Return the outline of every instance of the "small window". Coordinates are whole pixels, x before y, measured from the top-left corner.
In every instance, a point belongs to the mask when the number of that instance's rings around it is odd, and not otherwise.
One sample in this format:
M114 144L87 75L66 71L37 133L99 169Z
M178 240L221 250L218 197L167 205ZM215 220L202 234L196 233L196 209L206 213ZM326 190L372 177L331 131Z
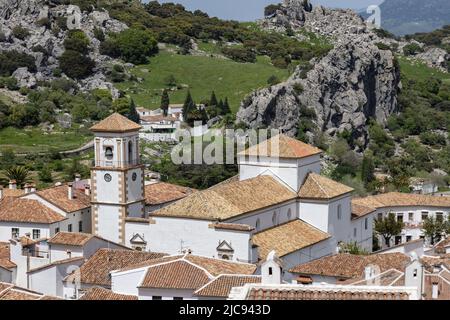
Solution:
M443 213L441 212L437 212L436 215L436 220L442 222L443 220Z
M273 273L272 267L269 267L268 269L269 275L272 275Z
M422 216L422 221L426 220L428 217L428 212L424 211L425 212L422 212L421 218Z
M105 150L105 156L107 160L112 160L113 158L113 151L112 147L107 147Z
M395 245L400 245L402 242L402 236L396 236L395 239Z
M378 214L378 220L382 220L383 218L383 213L381 212L379 213Z
M406 242L410 242L412 240L412 236L411 235L407 235L406 238Z
M342 218L342 211L341 204L339 204L337 208L337 214L338 220L341 220Z
M59 233L60 232L60 228L58 227L56 228L55 229L55 234Z
M152 300L162 300L162 296L154 296L153 295Z
M277 216L276 212L274 212L272 218L272 224L275 225L277 224Z
M290 219L291 221L292 215L291 209L288 209L287 217L289 221Z
M403 222L403 213L399 213L398 215L397 213L397 221L399 222Z
M413 222L414 220L414 213L413 212L409 212L409 217L408 218L409 222Z
M413 272L413 277L416 278L417 278L418 272L417 268L416 270L415 268Z
M356 237L357 237L357 228L354 228L353 236Z
M260 221L259 217L256 221L256 231L259 231L260 229Z
M16 239L19 238L19 228L13 228L12 227L11 232L12 239Z
M69 224L68 227L68 232L72 232L72 224Z
M38 229L33 229L33 239L39 239L40 237L40 230Z
M365 218L365 223L364 221L365 226L365 230L368 230L368 218Z
M79 221L78 226L78 231L81 232L83 231L83 225L82 221Z

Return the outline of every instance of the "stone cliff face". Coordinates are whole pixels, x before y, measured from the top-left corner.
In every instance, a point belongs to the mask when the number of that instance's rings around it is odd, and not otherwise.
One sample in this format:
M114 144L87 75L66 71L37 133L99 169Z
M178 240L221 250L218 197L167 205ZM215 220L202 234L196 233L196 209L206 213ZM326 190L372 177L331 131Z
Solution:
M99 53L100 41L95 38L93 29L98 28L106 34L110 32L119 32L127 28L125 24L109 17L108 13L104 11L94 11L88 14L80 11L79 7L72 5L62 5L54 4L50 1L38 0L0 0L0 31L4 36L0 42L0 50L24 52L35 57L37 70L36 74L32 74L25 68L19 68L13 75L19 82L20 86L34 87L38 81L46 81L54 79L53 70L59 66L58 58L64 51L63 43L68 31L56 28L58 22L65 18L68 22L68 28L78 28L84 31L91 43L90 57L96 62L95 74L88 78L78 82L81 90L90 90L94 88L100 88L109 89L116 96L118 92L106 78L105 73L109 63L121 63ZM30 34L26 39L22 40L15 37L12 31L17 25L27 29ZM49 21L43 26L37 22L45 20Z
M389 115L397 110L397 93L400 81L399 71L396 66L392 52L388 50L380 50L375 44L379 39L364 23L362 19L350 10L333 10L316 7L310 11L298 8L299 1L289 0L275 15L262 22L263 27L273 30L281 30L288 27L295 29L303 27L310 31L326 36L333 42L335 48L319 61L310 61L314 66L304 78L300 68L285 82L253 93L244 100L237 115L237 121L245 123L252 127L261 127L278 128L292 136L297 134L299 121L302 120L302 106L314 109L317 116L315 123L317 128L331 137L345 130L350 131L355 139L359 140L358 144L363 148L368 144L367 122L371 117L384 125ZM292 16L305 18L299 21L290 21ZM292 10L297 13L286 14ZM292 3L298 4L292 9Z

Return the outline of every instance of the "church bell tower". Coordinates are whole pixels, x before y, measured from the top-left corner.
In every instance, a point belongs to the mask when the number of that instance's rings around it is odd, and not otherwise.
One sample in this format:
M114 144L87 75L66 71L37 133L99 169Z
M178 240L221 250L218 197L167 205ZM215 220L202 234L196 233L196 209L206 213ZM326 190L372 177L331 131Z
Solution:
M91 171L92 196L91 200L92 210L92 229L94 234L114 242L125 244L125 221L127 217L143 217L145 209L144 180L144 166L140 163L139 140L139 132L141 126L119 114L115 113L92 127L91 130L95 136L94 144L95 156L95 163Z

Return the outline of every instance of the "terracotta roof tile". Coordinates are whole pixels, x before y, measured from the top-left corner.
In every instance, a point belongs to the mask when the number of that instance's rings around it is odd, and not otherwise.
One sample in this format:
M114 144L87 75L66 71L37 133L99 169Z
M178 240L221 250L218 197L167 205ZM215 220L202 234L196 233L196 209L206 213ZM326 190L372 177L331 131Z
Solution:
M164 216L181 217L210 220L225 220L242 214L260 209L291 200L296 198L296 194L289 189L278 182L273 177L267 176L260 176L253 178L241 181L220 184L203 191L196 192L163 208L151 213L156 216Z
M10 246L9 242L0 242L0 267L7 269L9 269L8 270L13 268L16 267L16 264L11 261L10 258Z
M3 191L3 197L19 197L25 194L24 190L22 189L14 189L4 188Z
M65 259L61 260L58 260L49 264L43 265L39 267L32 269L26 272L29 273L34 273L34 272L43 270L54 266L61 265L69 263L69 264L77 262L81 263L85 259L82 257L74 257L72 258Z
M331 236L325 233L303 221L298 219L269 229L268 229L253 235L253 244L259 246L259 254L261 258L266 258L269 253L273 250L275 250L277 255L281 257L324 240Z
M322 150L310 145L304 143L298 140L294 139L282 134L281 134L274 137L264 141L256 145L252 146L244 151L240 152L239 155L258 156L278 157L283 158L302 158L322 153Z
M289 271L289 272L306 275L319 275L343 278L357 278L362 275L366 266L373 265L380 267L380 273L390 269L395 269L400 271L404 271L405 266L410 262L410 258L406 255L401 253L387 253L385 254L376 254L364 256L360 255L344 254L338 254L324 257L296 266Z
M207 283L206 285L196 291L195 294L197 296L208 297L227 298L230 292L233 287L239 287L243 286L248 283L261 283L261 276L237 275L221 275Z
M57 299L59 298L44 295L40 293L16 286L12 284L0 282L0 300L47 300L51 298L53 299Z
M450 197L444 196L436 196L416 194L411 194L395 192L391 192L383 194L361 198L357 198L353 199L353 203L370 207L376 209L386 207L409 206L419 206L442 207L450 207Z
M73 199L68 198L68 185L63 185L54 187L37 191L37 195L64 211L69 213L85 209L90 208L91 204L91 198L82 191L74 188L73 193Z
M355 219L355 217L357 218L365 216L376 211L374 208L359 204L354 202L352 198L351 206L352 214L352 215Z
M80 268L80 279L81 283L103 286L111 286L110 272L116 270L124 268L128 266L137 264L141 262L160 258L165 255L161 253L152 253L129 250L105 249L99 249L96 253L89 258ZM64 281L73 281L73 276L69 275Z
M65 217L36 200L25 199L21 198L5 198L0 201L0 221L11 222L28 222L49 224L62 221L66 219Z
M139 287L146 288L182 289L190 289L195 290L209 282L210 276L205 271L205 270L184 260L179 260L171 262L149 267L143 281Z
M310 173L301 187L299 191L299 197L306 199L332 199L345 194L352 192L354 189L325 177L315 173Z
M216 229L226 230L243 231L253 231L255 228L252 226L244 224L224 223L215 223L210 226Z
M142 127L138 124L121 115L118 113L114 113L108 117L96 124L96 125L92 126L90 130L94 132L109 132L120 133L140 130Z
M100 287L96 287L96 286L88 289L86 292L79 300L138 300L137 296L114 293L113 291Z
M373 285L386 286L404 286L404 272L400 271L396 269L391 269L381 273L374 277L368 280L366 280L364 276L362 276L356 279L351 279L344 282L342 284L358 285L369 286Z
M300 288L252 288L247 295L247 300L409 300L409 294L406 292L394 292L384 291L381 289L378 291L370 290L366 290L362 287L359 291L344 288L340 289L332 288L329 289L325 288L310 288L308 286Z
M95 237L93 234L83 233L61 232L59 232L52 237L48 241L49 244L58 244L65 245L78 246L82 246L88 242L91 239Z
M181 199L196 191L197 190L185 187L163 182L157 182L159 183L150 184L145 186L145 199L147 205L158 205L163 204Z

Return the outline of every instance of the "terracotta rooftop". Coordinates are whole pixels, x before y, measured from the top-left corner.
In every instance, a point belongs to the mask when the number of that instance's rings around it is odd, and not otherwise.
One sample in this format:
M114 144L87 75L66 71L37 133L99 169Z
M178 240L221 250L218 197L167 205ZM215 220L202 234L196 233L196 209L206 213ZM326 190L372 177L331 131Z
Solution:
M150 184L145 186L145 199L147 205L158 205L163 204L181 199L198 190L196 190L191 188L185 187L163 182L157 182L159 183Z
M450 207L450 197L444 196L436 196L416 194L411 194L395 192L391 192L383 194L361 198L357 198L353 199L352 203L369 207L376 209L386 207L411 206L418 206L441 207Z
M214 223L210 225L210 226L216 229L226 230L243 231L253 231L255 228L252 226L244 224L224 223Z
M407 255L400 253L387 253L385 254L376 254L364 256L360 255L344 254L338 254L324 257L293 267L289 272L305 275L320 275L341 278L357 278L361 276L368 265L374 265L379 267L381 273L390 269L395 269L403 272L405 267L411 260Z
M373 289L367 289L363 287L359 287L359 289L351 289L347 286L333 287L328 288L324 287L298 286L296 287L287 285L278 287L259 287L256 285L248 291L246 299L249 300L409 300L409 293L406 291L398 290L394 291L381 288Z
M61 185L37 191L37 195L38 195L45 200L59 208L67 213L69 213L85 209L90 208L91 204L91 198L82 191L74 188L73 193L73 199L69 199L68 194L68 185Z
M305 181L301 187L298 194L300 198L307 199L322 199L327 200L335 198L345 194L351 193L354 189L325 177L315 173L309 173Z
M54 266L66 264L71 264L77 262L80 264L83 262L84 258L82 257L75 257L66 259L60 260L58 260L54 262L44 265L28 270L27 273L31 273L43 270Z
M65 217L36 200L25 199L21 198L5 198L0 201L0 221L9 222L25 222L49 224L62 221L66 219Z
M248 283L261 283L261 276L241 275L219 275L218 277L212 280L202 287L197 290L194 295L197 296L204 297L227 298L230 292L233 287L239 287L243 286Z
M3 197L19 197L25 194L24 190L22 189L15 189L3 188Z
M362 276L356 279L350 279L340 283L342 284L358 285L367 286L375 285L388 286L404 286L405 282L404 272L400 271L396 269L391 269L378 274L377 276L370 279L366 280L364 276Z
M171 262L156 265L149 267L143 280L139 287L144 288L178 289L190 289L194 290L204 285L209 282L211 276L202 268L182 259Z
M142 127L138 124L121 115L119 113L115 113L96 124L89 129L93 132L105 132L122 133L136 131L140 130Z
M100 287L95 286L90 288L86 291L86 293L78 300L97 300L95 301L102 300L138 300L138 296L129 295L114 293L113 291Z
M245 150L239 153L239 155L256 156L278 157L281 158L295 158L295 159L307 157L314 155L321 154L322 150L285 135L281 134L266 140L256 145L252 146Z
M111 242L96 235L86 233L68 232L59 232L52 237L48 241L49 244L65 245L72 246L83 246L90 240L94 238L108 242ZM116 245L120 245L118 244L114 243ZM125 245L124 248L126 248Z
M352 198L351 205L351 211L353 218L359 218L367 215L377 210L374 208L359 204L354 202Z
M111 284L110 272L116 270L124 268L128 266L137 264L144 261L147 261L163 257L165 255L161 253L154 253L142 252L131 250L103 249L99 249L96 253L89 258L80 268L80 281L84 284L89 284L109 287ZM73 281L73 275L69 275L64 281Z
M250 212L284 202L296 198L296 194L289 189L278 182L273 177L267 176L259 176L254 178L241 181L235 181L217 185L203 191L196 192L176 202L154 212L152 215L159 216L180 217L209 220L213 221L218 220L224 220Z
M435 247L436 252L441 254L445 254L447 249L450 247L450 236L448 236L444 239L443 239L436 244Z
M16 267L16 264L11 261L10 258L10 246L9 242L0 242L0 267L4 268L9 270Z
M55 300L60 298L55 297L47 296L40 293L16 286L12 284L0 282L0 300L51 300L49 299Z
M260 232L253 235L253 244L259 246L259 254L261 258L265 258L274 249L279 257L281 257L329 238L329 234L325 233L305 222L298 219Z

